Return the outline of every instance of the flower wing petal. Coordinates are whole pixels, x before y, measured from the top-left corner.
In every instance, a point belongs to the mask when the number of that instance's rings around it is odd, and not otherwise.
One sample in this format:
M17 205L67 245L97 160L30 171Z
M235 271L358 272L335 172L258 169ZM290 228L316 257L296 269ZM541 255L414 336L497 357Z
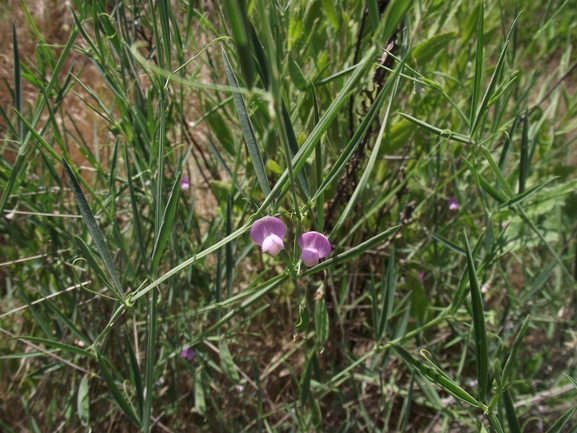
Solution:
M268 216L260 219L255 222L251 228L250 234L251 238L257 245L262 246L264 241L268 236L273 234L277 236L282 240L286 235L286 227L284 223L280 219L273 217Z

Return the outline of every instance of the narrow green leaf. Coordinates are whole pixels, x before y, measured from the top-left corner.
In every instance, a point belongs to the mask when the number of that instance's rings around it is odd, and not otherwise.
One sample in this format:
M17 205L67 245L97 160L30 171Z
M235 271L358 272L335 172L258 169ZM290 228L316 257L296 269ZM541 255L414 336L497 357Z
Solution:
M159 263L174 222L178 201L180 194L180 184L182 175L181 171L174 182L169 200L163 213L157 238L156 238L153 251L152 267L150 268L153 270L157 269Z
M410 0L390 0L387 5L383 16L380 25L383 26L383 30L377 41L378 45L380 46L391 37L395 30L400 25L401 21L414 1Z
M115 291L108 277L104 271L98 263L91 250L81 238L75 235L72 236L76 242L78 246L82 251L83 256L93 270L100 278L105 285L113 292Z
M319 343L323 346L327 343L329 334L329 318L324 297L315 302L314 315L314 322L317 336Z
M289 53L288 60L288 69L289 75L293 83L298 90L303 91L307 89L308 85L307 81L301 69L294 59L294 57Z
M527 316L524 321L514 342L510 353L504 366L503 371L501 378L501 382L505 387L507 384L513 367L517 358L517 355L525 335L527 331L529 326L530 316Z
M133 349L128 333L125 333L125 345L129 354L130 366L131 380L135 388L135 392L138 406L138 413L140 418L142 418L144 407L144 392L142 384L142 378L139 364Z
M245 0L224 0L223 4L226 15L232 30L232 34L237 50L237 54L241 68L247 87L251 89L254 83L254 70L249 38L249 27Z
M225 248L226 254L225 273L226 279L227 297L229 300L232 295L233 272L235 261L234 263L232 243L227 243ZM230 194L228 194L227 199L226 226L226 236L229 236L232 232L233 221L232 212L232 198Z
M313 359L316 355L316 346L312 348L309 354L301 377L300 388L300 402L303 407L305 405L310 395L310 387L312 363Z
M377 0L366 0L367 6L367 12L370 24L373 32L377 30L380 22L380 17L379 8Z
M525 190L526 183L528 175L530 162L529 159L529 140L528 135L529 131L528 116L528 109L526 109L523 118L523 130L521 142L521 147L519 167L519 177L518 194L521 195Z
M43 344L46 346L53 347L60 350L87 358L93 359L97 358L93 354L85 350L78 347L58 342L53 340L29 336L19 336L15 337L23 340L29 341L36 344Z
M529 190L522 193L518 195L512 199L502 205L501 204L501 208L512 207L521 203L536 193L548 184L552 182L558 178L553 178L548 180L547 180Z
M479 96L481 92L481 82L483 70L483 60L484 38L484 5L483 1L478 1L478 14L477 37L477 42L475 62L475 72L472 93L470 115L470 129L469 133L473 134L473 125L477 111L477 105Z
M18 44L15 24L13 21L13 43L14 65L15 94L15 102L16 108L18 112L23 113L22 94L22 82L20 62ZM21 118L18 121L18 134L20 142L23 143L24 139L24 129L23 124Z
M564 415L559 418L547 432L548 433L561 433L566 424L568 423L577 409L577 405L575 405L567 411Z
M462 158L463 162L466 164L469 169L479 181L480 186L492 197L501 204L505 203L508 199L496 189L492 186L489 183L483 176L479 174L471 163L463 157Z
M480 105L476 113L474 121L471 124L470 135L474 136L481 123L482 118L484 117L489 107L488 103L492 96L494 95L498 80L500 79L504 66L509 42L518 20L518 15L512 25L500 54L488 87L484 95Z
M65 158L63 156L62 161L67 176L74 194L75 199L91 236L100 255L111 278L115 288L113 292L119 300L123 299L123 289L115 267L111 257L109 253L104 239L90 207L74 174Z
M105 361L97 351L97 358L105 381L115 401L124 414L129 418L131 422L135 424L140 429L140 422L136 416L131 406L125 398L123 394L119 389L114 380L107 366Z
M236 370L234 362L225 340L221 339L219 343L219 351L220 363L224 373L231 382L236 385L240 382L240 378L237 370Z
M522 431L517 415L515 410L514 403L509 390L507 388L502 395L506 414L507 422L509 426L510 433L521 433Z
M426 64L432 60L448 46L458 34L457 32L447 32L435 35L428 39L418 44L412 51L411 56L414 60L418 68L422 70Z
M335 30L339 30L339 20L338 20L336 11L335 6L335 2L332 0L322 0L323 9L330 24L333 28Z
M479 389L479 401L484 403L488 389L488 350L483 301L481 290L477 279L477 275L473 258L466 233L464 231L464 236L470 287L472 305L473 323L475 335L476 352L477 377Z
M295 324L295 327L299 333L304 333L307 329L310 322L310 314L308 309L306 305L299 305L299 314L297 318L297 320Z
M381 285L386 284L382 289L382 306L377 335L379 340L383 337L385 328L393 310L395 293L396 289L397 275L395 267L395 249L392 245L388 265L386 280L382 279Z
M241 128L247 147L261 190L266 198L270 193L270 188L263 161L257 142L247 109L242 95L238 93L233 93L233 98L239 119ZM223 48L222 52L224 65L227 78L230 87L239 88L238 84L227 55Z
M194 388L195 406L196 412L203 416L206 416L206 405L203 385L202 380L202 369L199 368L195 373L194 378Z
M410 366L414 368L435 384L458 399L475 407L483 407L484 405L475 400L475 399L453 381L431 367L418 360L412 355L400 346L395 344L391 346Z
M429 124L428 123L413 117L407 114L400 112L399 115L419 126L419 127L444 138L467 144L475 144L473 140L461 134L455 133L451 131L446 129L444 130Z
M164 51L164 57L166 61L165 67L171 71L171 39L169 19L170 14L169 9L172 6L168 0L157 0L157 6L159 11L161 28L163 45Z
M77 396L77 414L81 424L85 427L87 427L89 423L89 411L90 407L89 388L89 378L85 375L82 379L79 386Z
M140 218L140 211L138 207L134 190L132 179L126 141L125 143L125 168L127 177L127 181L130 199L135 236L138 243L140 257L146 273L148 276L148 262L144 245L144 239L142 234Z

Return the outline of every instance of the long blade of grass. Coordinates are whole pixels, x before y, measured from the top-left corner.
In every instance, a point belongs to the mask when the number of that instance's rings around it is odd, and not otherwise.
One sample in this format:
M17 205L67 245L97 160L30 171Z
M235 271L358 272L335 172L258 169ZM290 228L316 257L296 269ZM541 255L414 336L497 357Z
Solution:
M483 1L479 1L479 11L477 35L477 44L475 62L475 72L472 93L470 115L470 129L469 134L472 135L472 130L474 121L474 117L477 112L477 103L481 90L481 81L483 70L483 60L484 38L484 5Z
M266 198L270 194L270 190L263 160L257 142L245 102L241 94L237 93L233 93L233 98L239 119L241 128L247 147L257 178L260 188ZM239 86L225 50L223 48L222 53L224 66L229 86L238 88Z
M225 0L223 4L226 16L231 26L233 38L237 49L237 53L244 79L248 88L251 89L254 83L254 72L249 33L249 28L246 4L245 0Z
M180 195L180 187L182 172L180 172L173 184L170 197L163 214L160 222L160 226L157 237L155 241L152 257L152 265L151 269L153 270L157 269L159 263L171 230L173 225L177 206Z
M515 362L520 348L525 335L528 329L530 321L530 316L527 316L524 321L514 342L509 355L503 369L503 372L501 378L501 382L506 385Z
M112 280L114 287L113 293L121 302L123 299L123 289L114 264L106 246L106 243L90 207L74 174L65 158L62 158L62 162L66 174L68 178L77 204L97 249Z
M484 402L486 398L488 387L488 351L487 338L485 324L484 309L482 295L477 278L477 274L473 258L466 233L464 231L464 237L471 296L472 305L473 323L475 335L476 351L477 378L479 389L479 401Z
M547 432L548 433L558 433L562 432L565 426L569 421L577 410L577 405L575 405L559 418Z
M116 384L104 359L99 352L96 353L97 359L99 364L105 381L115 401L124 414L128 417L129 420L139 428L142 426L134 411L132 407L126 399Z
M507 51L510 39L518 21L519 16L517 16L512 25L503 46L488 87L485 93L478 109L471 127L470 134L473 137L476 133L489 107L489 101L493 96L504 67L506 58Z
M435 384L456 398L475 407L479 407L483 408L484 405L478 401L445 375L434 369L428 365L421 362L403 348L395 344L391 345L394 349L405 361L409 365L414 368Z
M519 173L518 194L520 195L524 193L529 170L529 136L528 138L529 130L528 118L529 116L527 108L523 117L523 127L521 143L521 148L519 166Z

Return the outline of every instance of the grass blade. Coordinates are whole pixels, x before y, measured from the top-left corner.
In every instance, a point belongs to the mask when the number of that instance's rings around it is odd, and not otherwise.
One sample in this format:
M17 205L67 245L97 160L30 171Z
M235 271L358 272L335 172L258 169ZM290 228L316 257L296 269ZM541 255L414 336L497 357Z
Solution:
M130 420L135 425L140 428L141 425L132 407L124 397L123 393L120 390L116 384L106 364L106 362L98 352L97 352L96 356L102 372L104 380L108 386L113 398L119 407L122 411Z
M477 401L469 394L445 375L418 360L403 348L395 344L392 346L408 365L414 368L435 384L456 398L475 407L483 407L483 405Z
M244 100L241 94L237 93L233 93L233 98L239 119L241 128L247 147L261 190L266 198L270 194L270 190L263 160L257 142ZM222 51L223 61L228 82L230 87L238 88L239 86L231 66L227 55L224 49Z
M62 158L62 163L74 194L75 199L92 238L99 253L112 280L114 287L113 293L119 300L123 300L123 291L122 286L111 257L109 253L104 239L90 207L74 174L65 158Z
M488 389L488 350L482 294L479 285L473 257L471 251L466 233L464 231L464 236L471 295L473 319L474 330L475 334L476 352L477 376L479 391L479 401L484 403Z
M176 214L176 209L180 195L180 184L182 175L181 171L174 181L169 199L161 219L158 235L155 241L152 257L152 265L151 269L153 270L157 269L159 263L171 230L173 225Z
M231 26L233 38L237 49L237 54L245 82L247 87L251 89L254 83L254 70L251 50L250 47L249 28L246 4L244 0L225 0L223 4L226 15Z
M479 11L477 35L477 44L475 62L475 72L472 93L470 115L470 130L469 132L472 136L473 130L474 117L477 112L477 103L481 90L481 81L483 70L484 28L484 5L483 1L479 1Z

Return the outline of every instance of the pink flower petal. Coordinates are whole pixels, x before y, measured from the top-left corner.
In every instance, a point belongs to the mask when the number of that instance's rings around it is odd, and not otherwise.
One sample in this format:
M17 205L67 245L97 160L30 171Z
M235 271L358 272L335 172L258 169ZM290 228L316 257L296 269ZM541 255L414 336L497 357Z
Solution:
M313 248L309 248L302 251L300 257L304 264L308 267L312 267L319 263L319 253L317 249Z
M331 252L332 248L330 243L326 237L322 234L315 231L311 231L303 234L299 237L298 243L300 247L303 251L307 250L312 249L316 250L319 258L324 258L328 256Z
M251 238L257 245L262 246L264 241L267 237L271 235L275 235L282 241L286 235L286 226L279 218L267 216L256 221L251 228L250 234Z

